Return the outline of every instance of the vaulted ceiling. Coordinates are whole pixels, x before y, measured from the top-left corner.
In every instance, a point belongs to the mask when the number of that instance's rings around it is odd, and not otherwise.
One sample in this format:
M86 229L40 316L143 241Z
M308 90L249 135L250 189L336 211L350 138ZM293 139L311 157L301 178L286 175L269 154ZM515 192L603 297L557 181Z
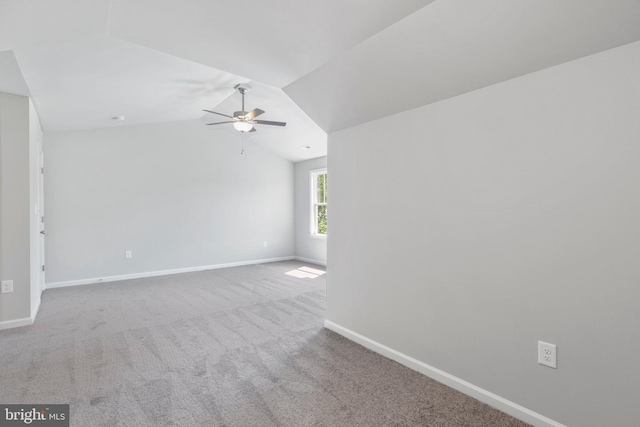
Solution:
M234 84L250 82L254 88L247 96L248 107L265 109L264 119L288 121L287 128L261 127L249 137L294 162L326 154L326 134L334 131L407 110L640 39L640 0L325 0L318 2L287 0L229 2L220 0L0 0L0 90L31 95L46 132L203 118L202 108L231 112L239 110L239 95L233 91ZM126 122L113 122L111 116L126 115ZM211 129L213 133L234 133L226 129Z
M287 92L327 133L431 103L631 42L640 40L640 0L438 0L375 35L285 88Z

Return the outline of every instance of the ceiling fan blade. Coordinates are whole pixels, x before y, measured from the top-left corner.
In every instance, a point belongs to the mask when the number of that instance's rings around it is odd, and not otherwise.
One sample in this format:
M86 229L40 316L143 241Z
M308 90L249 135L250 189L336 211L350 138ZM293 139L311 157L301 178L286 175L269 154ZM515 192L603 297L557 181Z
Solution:
M233 118L234 117L224 114L209 110L204 109L203 111L210 113L211 113L222 116L229 118Z
M221 122L209 123L206 125L215 125L229 123L234 123L234 121L224 121L226 122Z
M286 123L284 122L269 121L261 120L254 120L253 122L258 124L262 124L280 126L286 126Z
M260 109L256 108L244 116L246 118L251 120L260 115L265 113L266 112Z

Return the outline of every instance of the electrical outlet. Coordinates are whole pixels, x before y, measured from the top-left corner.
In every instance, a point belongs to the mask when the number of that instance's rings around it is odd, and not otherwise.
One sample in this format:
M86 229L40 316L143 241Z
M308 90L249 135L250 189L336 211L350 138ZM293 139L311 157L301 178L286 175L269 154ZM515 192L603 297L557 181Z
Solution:
M268 242L267 241L263 241L263 246L265 249L268 245Z
M132 252L131 250L127 250L125 253L125 258L127 259L131 259L132 257Z
M1 281L1 288L0 293L10 293L14 291L13 287L14 285L13 280L3 280L5 281Z
M538 362L539 364L553 368L557 368L557 349L555 344L545 343L547 342L538 341Z

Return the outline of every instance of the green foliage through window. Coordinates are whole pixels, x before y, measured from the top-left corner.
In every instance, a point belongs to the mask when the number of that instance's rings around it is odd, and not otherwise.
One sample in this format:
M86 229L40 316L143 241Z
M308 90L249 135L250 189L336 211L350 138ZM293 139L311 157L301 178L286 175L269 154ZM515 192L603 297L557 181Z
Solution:
M312 181L313 187L312 198L313 213L312 234L327 235L327 202L328 196L327 175L326 171L319 171L315 172L312 172Z
M327 207L326 205L324 206L318 206L318 224L317 226L318 234L327 234Z
M317 202L320 203L327 203L327 177L326 173L322 173L324 174L318 174L317 177L317 193L318 191Z

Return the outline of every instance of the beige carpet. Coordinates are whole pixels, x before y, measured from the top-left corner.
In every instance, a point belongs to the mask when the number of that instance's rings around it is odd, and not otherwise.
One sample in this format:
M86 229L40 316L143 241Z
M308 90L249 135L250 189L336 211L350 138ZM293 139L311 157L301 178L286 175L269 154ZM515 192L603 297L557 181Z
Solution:
M325 276L310 273L301 262L293 261L50 290L45 291L35 325L0 332L0 403L70 403L72 426L465 426L518 427L528 425L370 351L324 328Z

